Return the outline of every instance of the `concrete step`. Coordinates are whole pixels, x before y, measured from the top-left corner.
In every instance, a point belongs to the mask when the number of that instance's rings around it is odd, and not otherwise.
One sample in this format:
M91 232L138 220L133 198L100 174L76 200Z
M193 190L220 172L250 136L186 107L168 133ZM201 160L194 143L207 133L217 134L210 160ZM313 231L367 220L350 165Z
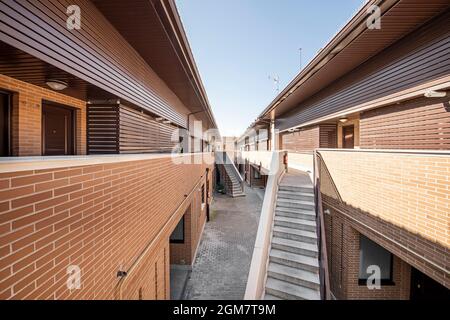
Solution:
M233 198L240 197L245 197L246 195L247 194L241 192L239 193L233 193L232 196Z
M289 199L285 199L277 198L277 206L282 207L292 208L301 209L314 210L315 206L314 202L310 201L302 201Z
M295 218L299 218L307 220L315 221L316 219L315 213L314 210L297 209L291 208L280 207L276 207L276 215Z
M278 216L277 214L274 219L275 224L273 225L284 227L291 228L313 232L316 231L316 222L311 220L306 220L297 218Z
M271 262L268 267L268 276L273 278L309 288L319 290L320 286L319 274L312 272L283 265Z
M297 241L276 237L272 237L271 247L274 249L307 256L314 258L318 258L318 251L317 244L314 244Z
M319 259L299 254L296 254L276 249L271 249L269 256L269 261L272 262L285 265L290 267L304 270L316 273L320 272L319 271L319 265L318 260Z
M286 227L274 226L273 229L273 236L297 241L310 243L313 244L317 244L317 237L316 232L295 229Z
M288 191L278 191L278 195L277 193L278 198L284 199L301 200L305 201L314 202L314 193L293 192Z
M268 277L266 284L266 293L283 299L290 300L320 300L320 294L319 290L315 290L283 281Z
M264 300L283 300L280 298L269 294L265 294L264 297L263 301Z
M299 192L302 193L313 193L314 191L313 186L311 185L292 186L284 185L280 184L282 185L279 185L279 191Z

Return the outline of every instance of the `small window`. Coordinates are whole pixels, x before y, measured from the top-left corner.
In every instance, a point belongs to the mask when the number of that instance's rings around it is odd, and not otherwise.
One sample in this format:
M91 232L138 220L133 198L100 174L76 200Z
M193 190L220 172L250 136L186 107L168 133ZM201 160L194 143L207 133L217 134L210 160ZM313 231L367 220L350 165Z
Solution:
M360 234L360 255L359 278L359 285L365 285L368 278L371 274L367 272L368 267L374 265L380 267L381 277L381 285L393 285L392 276L392 263L393 257L391 253L366 237Z
M260 179L261 177L260 171L259 173L257 170L254 170L254 179Z
M170 237L170 243L184 243L184 214L183 216L176 227L172 233Z
M205 185L203 184L201 188L201 198L202 204L205 204Z

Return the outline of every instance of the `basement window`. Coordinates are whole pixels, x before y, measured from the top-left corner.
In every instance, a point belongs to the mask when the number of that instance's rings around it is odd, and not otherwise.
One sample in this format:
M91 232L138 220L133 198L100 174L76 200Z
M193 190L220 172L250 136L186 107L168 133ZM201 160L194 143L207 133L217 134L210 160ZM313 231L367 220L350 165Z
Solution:
M172 233L170 237L170 243L184 243L185 232L184 231L184 214L183 216L176 227Z
M379 245L362 235L360 235L360 251L359 274L359 285L367 285L367 279L373 274L370 272L368 272L368 268L372 266L376 266L380 268L380 273L381 277L380 281L381 285L394 285L392 277L393 267L393 255L388 251Z

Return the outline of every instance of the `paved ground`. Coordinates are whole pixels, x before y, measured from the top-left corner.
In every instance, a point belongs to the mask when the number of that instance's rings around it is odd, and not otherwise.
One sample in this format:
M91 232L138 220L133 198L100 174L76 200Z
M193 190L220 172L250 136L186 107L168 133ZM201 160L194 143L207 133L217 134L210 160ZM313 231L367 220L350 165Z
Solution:
M192 272L186 286L184 298L188 300L207 299L222 300L220 299L241 300L244 295L259 219L262 202L264 194L262 190L246 187L246 197L234 198L223 195L216 195L212 206L213 220L206 224Z

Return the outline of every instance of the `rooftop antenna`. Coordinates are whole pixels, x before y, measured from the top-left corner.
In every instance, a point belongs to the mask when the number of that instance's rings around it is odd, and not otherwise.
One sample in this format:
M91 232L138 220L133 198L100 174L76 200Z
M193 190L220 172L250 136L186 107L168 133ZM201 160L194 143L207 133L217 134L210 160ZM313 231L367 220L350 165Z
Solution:
M273 81L276 87L276 91L278 95L279 92L280 90L280 79L278 75L273 76L269 75L268 78L268 79Z
M300 62L300 71L302 68L302 48L299 48Z

